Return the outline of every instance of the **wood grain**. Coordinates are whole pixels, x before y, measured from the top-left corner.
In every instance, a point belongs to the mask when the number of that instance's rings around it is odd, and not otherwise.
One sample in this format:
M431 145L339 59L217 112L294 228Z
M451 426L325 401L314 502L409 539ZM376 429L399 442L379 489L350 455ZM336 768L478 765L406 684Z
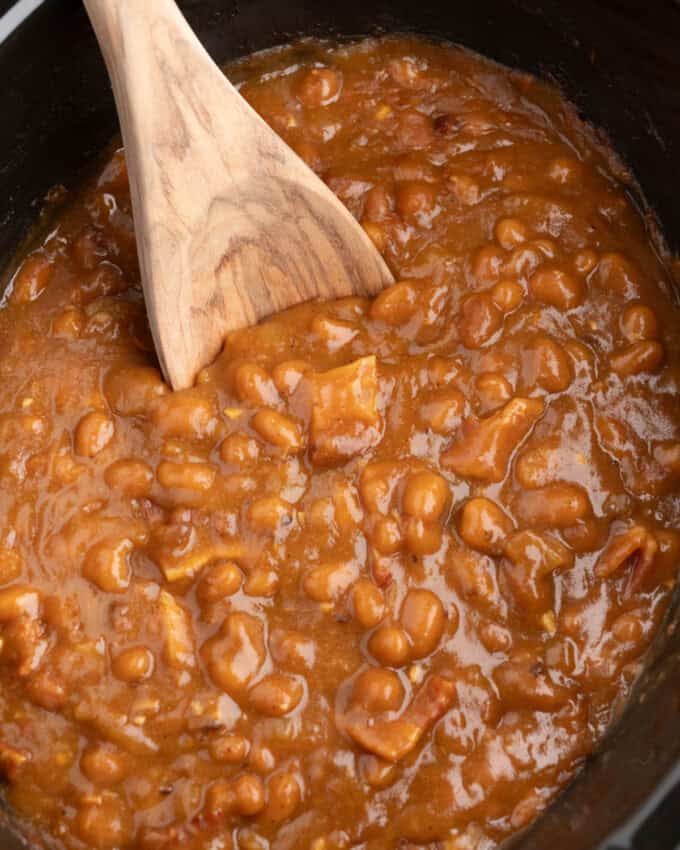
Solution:
M191 385L200 369L216 357L229 330L253 324L268 315L307 300L375 294L394 279L367 235L337 198L247 104L207 54L172 0L84 0L109 70L126 150L141 272L149 320L163 372L175 389Z

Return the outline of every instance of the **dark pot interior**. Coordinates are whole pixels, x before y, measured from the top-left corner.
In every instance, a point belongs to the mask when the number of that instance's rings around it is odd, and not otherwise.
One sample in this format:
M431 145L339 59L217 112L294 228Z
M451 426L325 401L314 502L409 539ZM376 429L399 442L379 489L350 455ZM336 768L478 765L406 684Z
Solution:
M477 0L473 5L435 0L352 0L323 4L308 0L187 0L179 3L216 60L222 62L251 51L281 43L297 35L349 36L381 31L413 31L458 42L498 60L555 79L590 121L605 130L633 171L671 249L680 252L680 216L676 180L680 151L680 7L674 0L642 4L637 0L534 0ZM79 0L0 0L0 113L3 130L0 140L0 269L7 263L37 218L48 189L56 184L75 185L79 175L116 133L116 116L104 68ZM568 790L518 843L523 850L580 850L632 848L636 850L672 850L680 845L680 629L680 606L677 601L658 643L655 656L623 718ZM0 826L0 846L5 850L22 847L11 826ZM16 21L38 6L18 27Z

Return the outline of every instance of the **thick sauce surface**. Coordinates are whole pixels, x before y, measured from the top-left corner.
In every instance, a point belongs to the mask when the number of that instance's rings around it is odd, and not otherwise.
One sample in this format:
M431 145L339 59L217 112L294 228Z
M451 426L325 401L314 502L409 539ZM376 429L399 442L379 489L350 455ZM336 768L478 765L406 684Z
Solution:
M156 369L141 297L124 160L118 152L18 272L0 320L0 760L12 805L44 826L61 847L221 850L406 850L488 850L533 819L591 752L632 682L669 599L679 558L680 319L670 279L624 189L625 174L552 88L455 49L397 39L337 47L309 43L257 57L230 69L246 97L327 182L360 220L400 281L375 299L304 305L228 338L223 353L191 390L171 393Z

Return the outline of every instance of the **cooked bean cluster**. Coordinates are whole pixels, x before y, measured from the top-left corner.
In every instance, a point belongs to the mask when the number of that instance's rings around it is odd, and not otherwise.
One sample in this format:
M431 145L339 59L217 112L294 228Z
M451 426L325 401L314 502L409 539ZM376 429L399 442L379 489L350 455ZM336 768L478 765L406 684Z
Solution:
M375 298L303 305L227 338L223 352L188 391L171 392L155 363L141 297L124 157L119 150L58 219L47 238L18 268L0 317L0 762L13 806L48 831L61 849L219 850L489 850L534 819L592 751L621 699L626 696L667 605L680 552L680 320L671 278L626 194L627 172L552 88L459 50L403 38L336 46L309 42L254 57L229 69L245 96L345 202L389 263L398 282Z

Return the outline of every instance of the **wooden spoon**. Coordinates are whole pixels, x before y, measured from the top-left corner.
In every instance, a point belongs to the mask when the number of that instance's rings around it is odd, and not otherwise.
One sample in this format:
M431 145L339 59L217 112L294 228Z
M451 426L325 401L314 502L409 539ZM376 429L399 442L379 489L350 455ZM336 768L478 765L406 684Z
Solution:
M355 294L372 296L394 280L368 236L336 197L250 107L212 61L172 0L84 0L111 77L126 152L141 273L149 320L162 370L175 390L192 385L199 370L216 357L229 330L253 324L268 315L309 299L330 299Z

